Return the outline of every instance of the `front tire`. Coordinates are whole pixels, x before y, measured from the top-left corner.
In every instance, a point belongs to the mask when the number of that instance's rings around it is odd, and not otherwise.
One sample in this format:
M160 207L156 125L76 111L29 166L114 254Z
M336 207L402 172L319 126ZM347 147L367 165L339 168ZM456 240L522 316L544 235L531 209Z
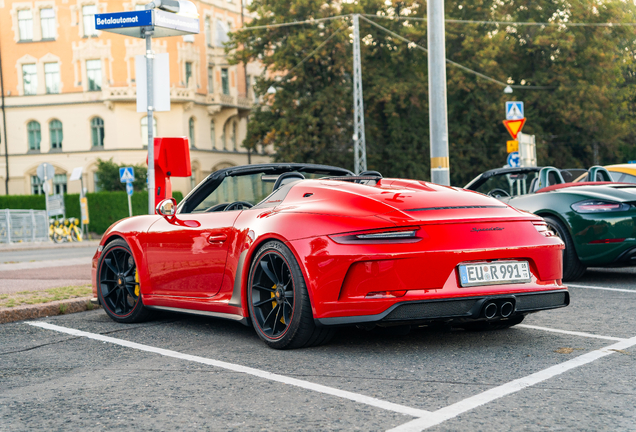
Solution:
M130 248L124 240L119 239L110 243L105 247L98 264L97 280L99 301L110 318L117 322L124 323L135 323L147 320L152 313L144 306L141 295L136 264Z
M299 266L293 254L288 247L277 241L271 241L261 247L252 263L249 276L247 296L251 321L259 337L270 347L276 349L290 349L320 345L329 341L334 333L333 329L316 326L313 318L311 305L305 281Z
M548 225L558 236L565 243L565 249L563 252L563 280L567 282L574 281L582 276L585 272L586 268L580 261L577 255L573 242L567 229L559 219L549 216L545 216L544 219Z

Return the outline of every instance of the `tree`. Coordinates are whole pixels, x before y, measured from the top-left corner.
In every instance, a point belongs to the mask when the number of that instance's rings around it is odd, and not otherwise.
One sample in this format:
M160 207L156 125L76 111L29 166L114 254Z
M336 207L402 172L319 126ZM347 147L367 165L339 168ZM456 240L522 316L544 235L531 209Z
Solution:
M117 165L112 159L105 161L101 159L97 159L97 168L96 172L97 176L97 185L101 190L108 191L126 191L126 185L120 181L119 169L130 165L121 164ZM147 172L147 166L141 165L133 165L135 179L133 183L133 187L135 191L143 191L147 190L146 182Z
M632 119L636 81L633 68L635 31L633 27L612 27L536 26L446 23L446 57L506 84L545 87L516 89L513 95L504 95L502 86L447 64L449 139L452 184L461 186L482 171L505 164L505 140L510 139L502 124L505 100L524 100L528 121L523 132L537 135L539 164L566 167L588 167L597 160L602 163L618 162L633 152L636 128ZM234 32L229 47L236 62L261 61L267 72L257 80L255 90L265 101L252 113L245 145L274 144L278 161L327 163L352 168L352 62L349 17L309 24ZM390 176L429 179L428 81L426 53L399 40L361 19L362 60L368 166ZM353 13L369 14L369 19L426 48L425 6L417 2L394 2L363 0L353 4L307 0L255 0L249 8L259 16L250 26L325 18ZM450 0L445 3L447 17L462 20L601 23L636 21L631 6L621 2L599 3L594 0L537 0L528 4L505 0ZM271 85L277 90L274 96L266 92Z

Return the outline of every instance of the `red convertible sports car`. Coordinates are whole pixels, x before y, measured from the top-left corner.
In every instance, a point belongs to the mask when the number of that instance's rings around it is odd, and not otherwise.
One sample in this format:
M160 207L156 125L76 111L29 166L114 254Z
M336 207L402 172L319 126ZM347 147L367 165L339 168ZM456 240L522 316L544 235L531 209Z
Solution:
M178 311L231 319L252 326L268 346L279 349L305 347L327 342L337 326L350 325L372 326L423 325L439 322L467 329L505 328L520 323L528 313L569 305L569 293L561 281L563 243L539 217L513 208L497 200L475 192L413 180L383 178L377 171L356 176L341 168L304 164L266 164L227 168L211 174L177 206L172 198L157 205L157 215L137 216L114 223L104 235L93 259L94 294L109 316L117 322L136 322L146 319L153 310Z

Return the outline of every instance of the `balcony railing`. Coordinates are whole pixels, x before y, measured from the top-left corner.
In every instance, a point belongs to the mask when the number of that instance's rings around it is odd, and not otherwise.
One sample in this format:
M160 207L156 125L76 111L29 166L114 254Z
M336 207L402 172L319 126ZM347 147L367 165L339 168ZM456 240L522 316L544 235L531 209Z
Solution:
M204 96L199 94L192 88L178 88L172 87L170 91L171 100L175 102L187 102L199 100L203 97L206 104L211 105L215 105L244 108L251 108L255 102L252 96L239 93L237 96L218 93L209 94ZM102 97L104 101L136 101L136 86L120 86L118 87L104 87L102 90Z

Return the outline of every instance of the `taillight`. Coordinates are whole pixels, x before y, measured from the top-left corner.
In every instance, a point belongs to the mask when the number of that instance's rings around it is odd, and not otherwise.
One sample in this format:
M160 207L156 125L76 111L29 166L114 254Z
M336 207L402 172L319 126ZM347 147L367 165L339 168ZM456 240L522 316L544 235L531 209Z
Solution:
M579 213L597 213L614 212L625 211L629 210L630 206L629 204L600 200L585 200L572 204L571 207L573 210Z
M397 291L386 291L370 292L364 297L369 298L397 298L402 297L406 294L406 290L399 290Z
M385 230L369 231L328 236L335 242L341 244L371 244L394 243L412 243L420 241L422 238L418 235L419 227L407 227L409 228L397 229L394 228Z
M538 232L546 237L552 237L556 235L556 233L550 229L545 222L533 222L533 225Z

